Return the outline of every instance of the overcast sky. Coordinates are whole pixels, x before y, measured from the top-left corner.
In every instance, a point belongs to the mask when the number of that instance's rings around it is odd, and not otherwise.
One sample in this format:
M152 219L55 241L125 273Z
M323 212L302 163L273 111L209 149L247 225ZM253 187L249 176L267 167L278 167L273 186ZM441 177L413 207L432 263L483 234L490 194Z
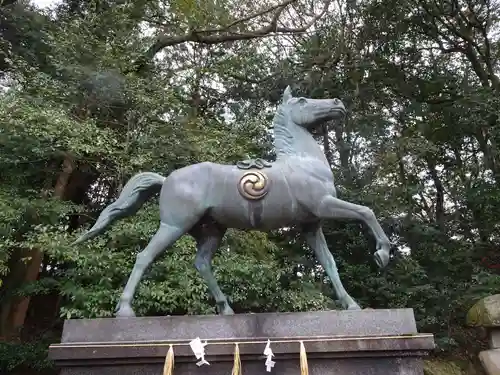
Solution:
M59 0L31 0L31 2L40 8L44 8L51 7L56 4L60 2Z

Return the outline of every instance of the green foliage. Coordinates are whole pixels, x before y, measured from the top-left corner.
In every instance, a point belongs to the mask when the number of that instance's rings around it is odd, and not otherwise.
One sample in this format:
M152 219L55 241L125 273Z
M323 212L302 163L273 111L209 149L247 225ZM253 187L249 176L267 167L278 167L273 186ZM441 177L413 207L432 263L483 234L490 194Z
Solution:
M471 374L470 367L467 363L463 363L463 361L459 361L451 359L434 359L430 360L426 360L424 363L424 375L462 375ZM473 375L476 372L472 372Z
M42 340L30 343L16 343L0 342L0 370L3 373L12 373L13 370L36 371L41 371L53 368L53 363L47 357L47 349L50 342Z

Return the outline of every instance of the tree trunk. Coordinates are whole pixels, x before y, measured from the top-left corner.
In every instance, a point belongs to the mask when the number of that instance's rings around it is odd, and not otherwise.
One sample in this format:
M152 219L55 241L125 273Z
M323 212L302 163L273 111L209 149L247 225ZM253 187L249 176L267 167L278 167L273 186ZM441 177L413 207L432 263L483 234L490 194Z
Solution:
M4 303L1 307L2 312L0 316L0 339L7 340L14 340L18 338L21 329L24 323L30 302L30 296L25 297L15 297ZM12 288L22 284L37 281L41 269L43 258L43 252L39 249L31 249L26 257L31 258L27 264L21 263L21 256L17 257L17 262L14 263L14 267L9 276L10 281L9 283ZM66 154L62 166L62 170L55 184L54 191L54 197L61 199L65 198L66 189L71 175L75 169L75 165L74 161L70 155Z

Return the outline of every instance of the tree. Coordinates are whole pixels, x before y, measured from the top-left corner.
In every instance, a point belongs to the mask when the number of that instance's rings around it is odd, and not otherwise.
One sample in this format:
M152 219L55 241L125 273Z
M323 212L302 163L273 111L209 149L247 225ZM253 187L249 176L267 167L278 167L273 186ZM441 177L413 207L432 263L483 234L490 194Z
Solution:
M317 134L331 164L341 198L373 207L398 249L388 270L379 272L371 260L372 238L359 223L325 223L325 234L347 289L364 307L414 307L420 331L435 332L440 348L472 353L478 342L462 327L464 313L475 299L498 290L500 275L480 262L498 248L498 152L498 77L498 38L491 33L498 11L492 2L482 2L466 10L465 3L387 0L312 4L296 0L269 4L249 2L170 2L168 13L155 2L64 2L50 15L20 3L1 6L3 40L9 44L1 69L14 85L0 100L2 116L0 214L2 224L0 256L2 335L15 335L13 307L32 297L23 329L23 338L38 338L30 327L32 313L41 321L37 301L54 301L52 310L63 317L111 316L114 304L137 253L147 243L157 224L156 201L146 206L139 215L119 223L104 236L78 249L69 245L79 232L92 223L101 209L117 196L125 181L137 171L150 170L166 174L179 167L201 161L233 163L249 155L273 158L268 124L284 87L291 83L297 95L341 98L349 108L349 119ZM334 307L333 293L311 251L304 244L297 227L266 234L229 231L215 262L217 277L236 311L291 311ZM193 267L194 243L186 236L152 267L139 289L136 310L141 314L211 313L214 306Z
M169 69L152 69L134 74L130 71L131 63L144 57L143 45L149 38L141 32L142 21L158 18L158 5L130 3L117 7L110 3L82 3L68 2L59 6L54 19L27 5L15 4L2 8L11 28L15 17L34 17L41 22L33 40L46 50L40 52L44 60L35 59L24 49L12 50L8 70L11 79L16 83L2 99L1 108L8 120L4 122L4 148L10 156L3 160L5 186L10 186L3 194L5 204L11 206L3 220L6 225L3 255L2 336L16 336L18 327L22 325L28 306L28 295L56 291L79 301L62 311L68 316L99 316L112 314L111 301L103 301L104 287L88 283L92 261L104 266L107 259L116 265L112 251L108 254L102 249L75 259L75 251L69 245L74 230L87 222L119 192L124 182L139 169L157 170L164 173L187 164L203 160L234 162L253 149L259 153L255 140L265 138L266 129L250 120L236 127L221 118L224 107L206 84L210 71L194 69L194 80L178 81L179 70L193 71L189 58L199 66L208 57L205 69L220 59L211 50L194 48L191 52L181 46L171 53L174 63ZM303 31L325 12L310 17L311 21L297 29L282 23L279 18L284 11L292 12L298 1L287 1L245 16L231 2L208 18L202 13L189 20L189 37L167 37L165 27L155 38L154 55L162 48L188 42L197 34L197 42L210 45L221 42L256 38L272 33L292 33ZM124 248L120 241L115 245L132 258L150 233L137 227ZM173 30L181 35L190 9L173 4L175 12L167 14L178 23ZM194 311L203 312L209 309L208 304L191 307L185 304L165 305L163 313ZM122 262L124 268L116 271L116 278L106 282L105 287L119 287L131 265ZM254 23L271 16L268 27L256 29ZM18 39L32 32L28 23L25 31L17 30L15 34ZM142 311L158 311L149 304ZM90 213L90 218L76 214L81 211ZM93 303L89 297L92 290L95 296ZM250 23L249 29L245 32L242 27ZM117 240L113 235L108 246ZM147 213L155 217L152 207ZM148 58L155 57L149 52L145 52ZM199 95L213 96L206 100ZM208 30L220 24L226 26ZM26 213L25 207L34 207ZM15 37L6 40L14 43ZM275 264L268 272L277 269Z

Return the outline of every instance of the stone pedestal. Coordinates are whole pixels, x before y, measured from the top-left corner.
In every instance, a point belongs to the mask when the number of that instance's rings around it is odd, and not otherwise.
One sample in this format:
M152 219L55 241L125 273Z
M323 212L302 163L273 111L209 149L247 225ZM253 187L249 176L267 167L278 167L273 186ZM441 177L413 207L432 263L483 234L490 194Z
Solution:
M497 294L484 298L476 303L469 311L467 315L467 325L474 327L481 327L485 329L488 335L490 350L486 350L479 353L479 358L488 375L500 375L500 294Z
M235 342L239 346L243 375L266 374L263 351L269 338L276 363L270 374L283 375L300 374L299 352L302 340L307 353L309 371L311 375L335 374L366 375L386 375L391 374L412 375L423 374L421 358L434 348L433 336L429 334L418 334L412 309L391 310L327 311L299 313L242 314L231 316L189 316L78 320L65 321L62 343L50 346L49 355L62 370L61 375L161 375L169 346L173 344L175 359L174 375L231 375ZM205 352L210 365L196 366L196 359L187 343L197 337L208 342Z

